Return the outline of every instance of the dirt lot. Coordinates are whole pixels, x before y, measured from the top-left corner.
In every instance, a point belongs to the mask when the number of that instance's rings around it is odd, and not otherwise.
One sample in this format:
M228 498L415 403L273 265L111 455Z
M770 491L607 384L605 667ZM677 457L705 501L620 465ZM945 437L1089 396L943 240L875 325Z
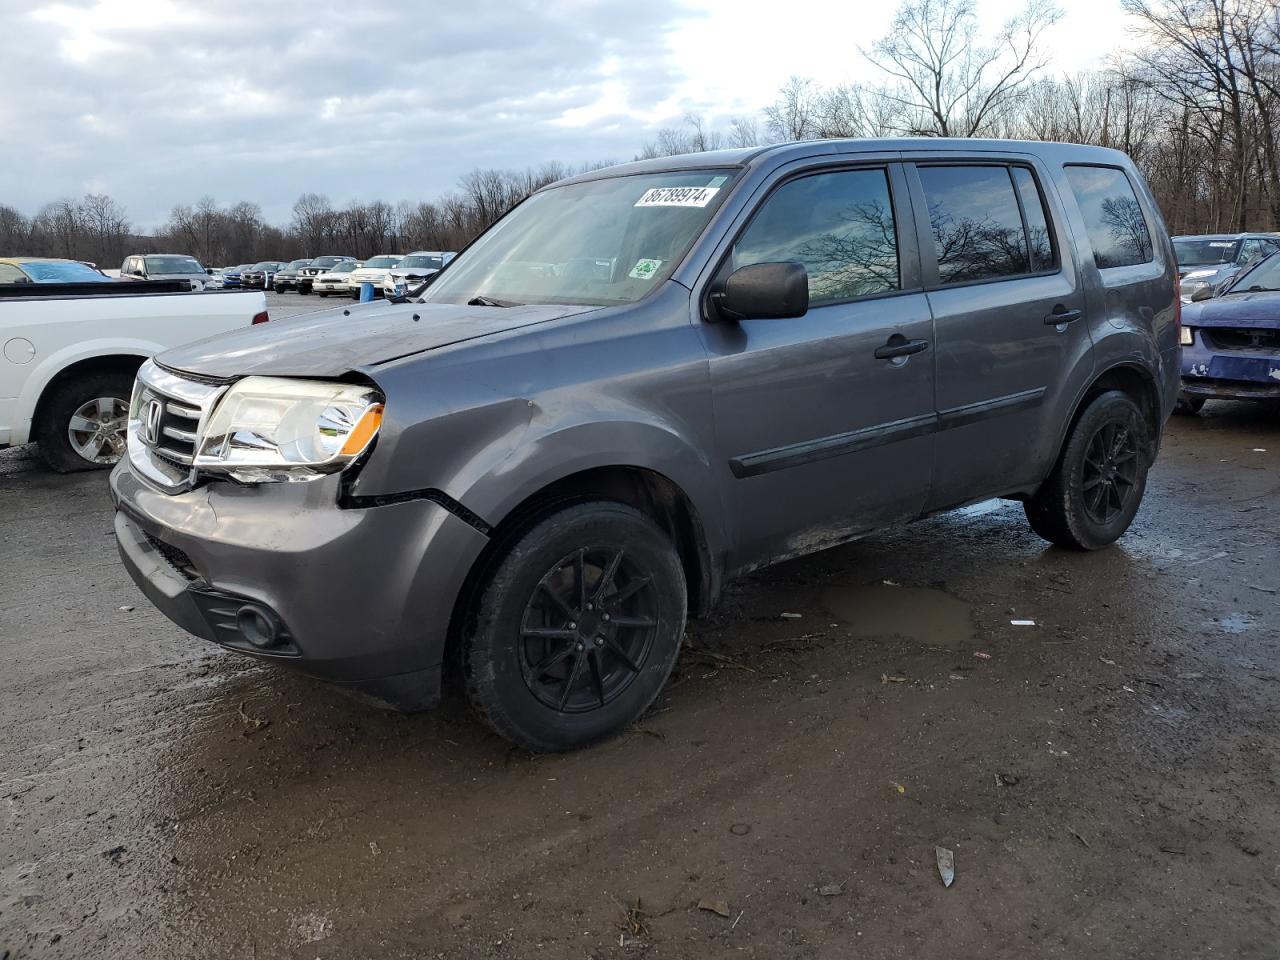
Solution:
M1280 940L1280 550L1280 415L1245 405L1210 404L1201 418L1174 422L1137 525L1116 548L1086 557L1048 548L1029 531L1016 504L988 503L773 569L735 585L712 619L692 624L675 680L640 727L592 751L547 758L514 752L471 720L459 701L420 717L377 713L321 685L251 663L186 636L146 605L116 560L104 475L53 476L28 448L0 452L0 514L7 519L0 578L0 957L415 957L575 958L1274 957ZM944 889L934 860L936 845L954 850L956 882Z

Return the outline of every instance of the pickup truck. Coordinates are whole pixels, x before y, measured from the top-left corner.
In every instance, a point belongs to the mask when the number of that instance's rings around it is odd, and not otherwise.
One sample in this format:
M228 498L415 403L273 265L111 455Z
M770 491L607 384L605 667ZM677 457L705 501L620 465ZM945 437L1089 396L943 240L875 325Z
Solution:
M33 284L0 289L0 448L36 440L43 458L53 470L61 472L110 467L124 454L128 404L135 374L143 361L160 351L267 320L264 294L232 292L193 296L188 281L176 281L140 281L129 284Z

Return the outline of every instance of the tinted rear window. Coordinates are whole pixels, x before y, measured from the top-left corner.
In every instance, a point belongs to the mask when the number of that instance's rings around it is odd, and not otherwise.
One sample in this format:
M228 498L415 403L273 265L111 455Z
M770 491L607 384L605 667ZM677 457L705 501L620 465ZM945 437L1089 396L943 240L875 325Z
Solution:
M1006 278L1031 272L1027 244L1017 198L1008 168L1001 166L921 166L918 171L925 195L941 284L949 284Z
M1124 172L1119 168L1067 165L1065 171L1084 219L1097 267L1106 268L1146 263L1153 261L1153 249L1150 232L1133 188Z

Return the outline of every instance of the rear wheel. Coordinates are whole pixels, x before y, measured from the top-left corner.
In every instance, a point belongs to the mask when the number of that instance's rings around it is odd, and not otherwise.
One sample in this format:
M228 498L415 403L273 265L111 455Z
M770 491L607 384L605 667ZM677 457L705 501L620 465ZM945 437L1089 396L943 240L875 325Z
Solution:
M1053 473L1024 507L1032 529L1045 539L1060 546L1092 551L1110 545L1128 529L1142 501L1150 463L1150 431L1140 409L1129 395L1113 389L1094 398L1075 421Z
M104 371L67 381L55 387L42 403L42 412L34 433L41 456L52 469L59 473L107 468L118 462L125 453L128 408L134 377L128 373Z
M686 587L681 561L670 539L653 521L632 507L611 501L574 504L549 516L515 540L498 561L476 607L465 640L463 659L468 697L479 716L499 734L535 752L558 752L585 746L616 733L642 715L659 693L675 663L685 625Z
M1180 415L1197 415L1202 409L1206 401L1202 398L1188 397L1180 395L1176 402L1174 413Z

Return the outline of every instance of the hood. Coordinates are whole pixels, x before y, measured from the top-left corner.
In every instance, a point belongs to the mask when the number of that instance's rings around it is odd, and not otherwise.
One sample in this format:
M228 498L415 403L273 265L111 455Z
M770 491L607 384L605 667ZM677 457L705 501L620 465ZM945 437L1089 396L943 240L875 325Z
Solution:
M1228 264L1213 264L1199 266L1191 265L1178 267L1178 274L1181 279L1191 273L1203 274L1198 279L1213 281L1221 278L1232 265Z
M413 303L397 304L384 302L323 311L245 328L168 350L156 358L161 364L172 369L218 379L229 379L248 375L329 377L432 349L590 311L598 308L562 305L530 305L506 308Z
M1275 328L1280 327L1280 292L1253 292L1232 294L1183 306L1182 319L1185 326L1203 326L1258 327Z

